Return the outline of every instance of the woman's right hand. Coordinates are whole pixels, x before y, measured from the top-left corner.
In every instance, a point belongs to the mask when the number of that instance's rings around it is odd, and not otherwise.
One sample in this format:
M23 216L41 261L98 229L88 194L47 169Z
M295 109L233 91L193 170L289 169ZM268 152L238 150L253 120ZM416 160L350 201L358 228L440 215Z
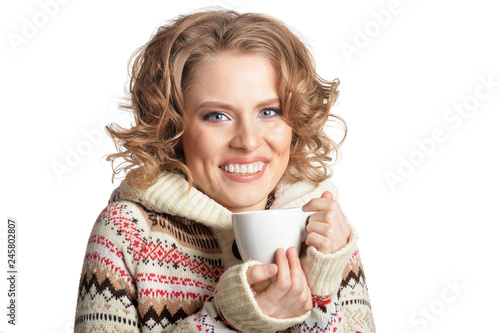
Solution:
M281 248L276 251L276 264L257 265L248 269L247 274L247 280L253 292L258 305L262 312L270 317L281 319L296 317L300 316L312 309L312 302L311 293L295 247L292 247L286 252ZM276 280L272 282L263 290L258 287L259 285L275 276Z

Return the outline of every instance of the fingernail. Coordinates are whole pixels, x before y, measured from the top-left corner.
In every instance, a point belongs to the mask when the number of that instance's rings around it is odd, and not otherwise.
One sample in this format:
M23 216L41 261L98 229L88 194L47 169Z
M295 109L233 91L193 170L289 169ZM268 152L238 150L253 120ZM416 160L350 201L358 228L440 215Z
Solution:
M269 276L271 276L275 275L277 270L276 271L276 266L274 265L267 265L266 270Z
M296 256L298 256L297 251L298 250L294 247L292 247L292 253Z

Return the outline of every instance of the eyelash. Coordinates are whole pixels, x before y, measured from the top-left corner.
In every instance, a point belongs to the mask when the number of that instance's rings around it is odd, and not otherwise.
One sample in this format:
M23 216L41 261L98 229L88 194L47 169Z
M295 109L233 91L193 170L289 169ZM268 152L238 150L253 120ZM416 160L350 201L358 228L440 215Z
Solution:
M215 120L211 119L212 117L217 116L223 116L227 118L229 118L225 113L217 111L212 111L214 112L209 112L202 117L202 120L205 121L211 121L218 122L223 120ZM265 111L272 111L276 114L263 118L270 118L276 115L282 116L282 112L280 109L274 108L264 108L258 113L260 114Z
M259 113L261 113L265 111L271 111L275 112L275 115L279 115L280 117L282 115L282 111L280 109L274 108L265 108ZM268 116L271 117L273 116Z
M207 121L211 121L218 122L218 120L209 119L214 116L224 116L228 118L228 116L221 112L213 111L215 112L210 112L206 114L202 117L202 120Z

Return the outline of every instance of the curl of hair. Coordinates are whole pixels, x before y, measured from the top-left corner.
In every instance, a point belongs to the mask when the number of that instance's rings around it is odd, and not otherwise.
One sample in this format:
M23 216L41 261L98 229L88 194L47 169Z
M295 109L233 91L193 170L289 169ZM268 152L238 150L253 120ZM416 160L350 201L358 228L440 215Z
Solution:
M155 182L162 171L184 174L192 185L192 176L185 163L181 140L184 130L184 96L190 88L190 78L197 65L207 61L223 52L250 53L266 57L277 68L279 85L278 92L285 120L293 130L289 166L284 176L293 181L304 180L319 182L331 176L330 163L334 154L336 161L340 156L339 148L345 138L347 131L344 119L329 113L338 96L338 79L328 82L317 75L313 58L304 43L285 25L274 18L261 14L248 13L240 14L233 11L217 10L200 12L182 16L160 27L150 40L133 54L130 60L130 80L128 101L120 106L133 112L135 123L131 128L124 128L114 125L105 128L114 141L118 152L107 156L107 160L113 162L114 178L121 171L126 172L126 182L138 188L146 188ZM336 143L323 131L328 120L338 122L345 131L341 141ZM123 160L119 165L114 164L119 159Z

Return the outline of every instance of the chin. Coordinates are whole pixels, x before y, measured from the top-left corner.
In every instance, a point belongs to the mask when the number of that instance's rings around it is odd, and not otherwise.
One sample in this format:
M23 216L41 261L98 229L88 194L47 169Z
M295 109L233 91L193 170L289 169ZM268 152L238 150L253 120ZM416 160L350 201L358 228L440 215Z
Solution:
M247 198L240 200L232 200L226 201L221 204L232 211L244 211L261 210L265 209L265 207L267 200L267 195L262 197Z

